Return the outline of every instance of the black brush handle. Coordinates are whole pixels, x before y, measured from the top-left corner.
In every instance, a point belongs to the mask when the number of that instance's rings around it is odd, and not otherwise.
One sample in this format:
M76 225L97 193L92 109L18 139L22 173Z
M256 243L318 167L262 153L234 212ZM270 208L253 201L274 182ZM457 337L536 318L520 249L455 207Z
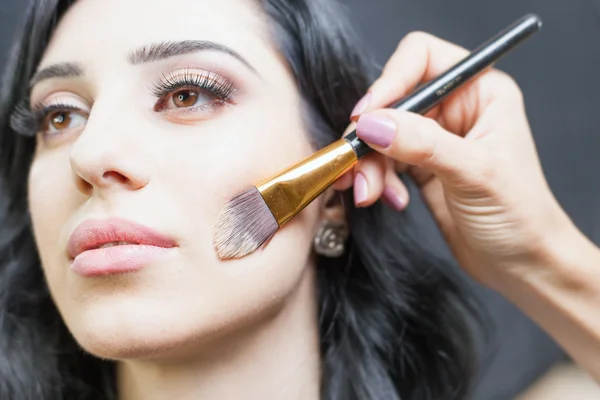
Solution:
M391 107L400 110L421 114L425 114L450 94L496 62L503 56L516 47L539 30L542 25L541 19L533 14L528 14L474 50L471 54L438 77L423 85ZM373 150L357 136L355 130L345 137L346 141L352 146L359 159Z

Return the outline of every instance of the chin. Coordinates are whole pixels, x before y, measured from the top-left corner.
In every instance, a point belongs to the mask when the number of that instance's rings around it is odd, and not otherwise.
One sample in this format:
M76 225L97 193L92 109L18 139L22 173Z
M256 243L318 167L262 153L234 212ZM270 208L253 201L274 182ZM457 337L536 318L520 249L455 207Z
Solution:
M218 348L220 343L227 343L228 338L237 337L242 332L249 332L277 316L285 306L285 296L272 296L257 302L242 302L234 300L229 303L221 303L218 307L208 306L209 300L205 298L197 303L180 299L169 302L163 298L159 299L139 296L133 299L114 295L110 297L98 298L84 305L79 304L77 309L65 316L68 328L80 346L89 353L99 358L112 360L143 359L181 360L201 354L205 355Z
M181 318L163 305L162 309L156 308L156 304L149 304L138 300L118 303L115 299L100 299L94 304L86 305L85 309L79 310L77 317L66 319L73 322L67 326L78 343L85 351L99 358L115 360L161 357L184 345L186 341L191 341L187 338L190 327L181 326Z

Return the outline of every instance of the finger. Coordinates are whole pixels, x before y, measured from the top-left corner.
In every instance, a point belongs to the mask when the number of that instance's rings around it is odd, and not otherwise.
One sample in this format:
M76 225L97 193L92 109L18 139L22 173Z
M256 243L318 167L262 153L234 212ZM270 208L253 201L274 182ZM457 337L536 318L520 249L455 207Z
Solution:
M355 178L356 171L360 169L361 161L353 169L347 172L340 177L332 186L335 190L342 191L346 190L353 186ZM342 136L343 138L352 132L355 131L356 123L352 122L345 130ZM374 157L385 158L379 155L373 154L366 157L365 161L362 161L362 163L366 162L369 163L368 159ZM382 175L382 181L384 175Z
M354 175L352 169L344 174L339 178L334 183L332 186L333 189L339 191L343 191L348 189L353 186L354 179Z
M354 199L357 207L366 207L371 205L379 199L384 189L387 163L385 157L377 153L373 153L368 155L359 161L355 168L354 187Z
M484 165L485 155L483 149L475 150L476 142L454 135L442 128L436 121L416 114L387 109L382 109L362 115L357 124L357 135L377 151L395 160L431 170L442 179L478 179Z
M443 72L470 53L466 49L426 33L415 32L406 36L400 43L396 51L388 61L382 72L382 74L373 84L366 95L356 105L352 113L351 120L356 121L362 113L379 108L387 107L407 94L420 83L431 79Z
M391 208L397 211L403 211L408 206L409 200L409 193L405 185L396 173L392 170L388 170L385 181L385 187L382 196L382 201Z
M334 182L332 186L334 190L342 191L346 190L353 186L354 180L354 173L352 169L344 174ZM344 137L355 130L356 123L352 122L346 129L341 137Z

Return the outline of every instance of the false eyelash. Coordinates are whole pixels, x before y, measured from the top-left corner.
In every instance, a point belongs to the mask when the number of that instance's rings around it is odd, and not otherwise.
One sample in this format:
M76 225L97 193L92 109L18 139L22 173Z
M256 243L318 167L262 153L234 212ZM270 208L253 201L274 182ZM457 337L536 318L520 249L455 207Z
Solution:
M10 120L10 126L13 131L20 135L28 137L33 137L42 129L42 125L48 114L55 111L80 111L77 107L71 105L58 103L33 108L33 109L28 106L28 102L22 101L15 109L11 115Z
M235 91L235 87L233 83L217 74L212 72L204 72L200 74L187 70L183 73L173 73L169 75L164 75L156 81L152 89L152 94L157 97L161 98L173 92L186 87L197 87L205 91L209 92L220 100L225 101L230 101L232 96Z
M13 131L22 136L29 137L35 136L39 129L39 122L34 113L28 105L28 101L24 100L18 104L10 115L9 126Z

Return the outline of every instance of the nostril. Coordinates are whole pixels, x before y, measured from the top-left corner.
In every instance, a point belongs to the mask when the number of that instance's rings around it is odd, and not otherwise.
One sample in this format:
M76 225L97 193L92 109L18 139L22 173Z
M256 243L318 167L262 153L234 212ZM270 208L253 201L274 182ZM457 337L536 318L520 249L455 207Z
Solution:
M93 187L93 185L89 182L82 178L76 175L75 180L75 184L79 192L85 195L89 196L92 191Z
M104 180L117 182L120 183L126 183L128 180L128 178L121 174L115 171L106 171L108 172L104 172L102 176Z

